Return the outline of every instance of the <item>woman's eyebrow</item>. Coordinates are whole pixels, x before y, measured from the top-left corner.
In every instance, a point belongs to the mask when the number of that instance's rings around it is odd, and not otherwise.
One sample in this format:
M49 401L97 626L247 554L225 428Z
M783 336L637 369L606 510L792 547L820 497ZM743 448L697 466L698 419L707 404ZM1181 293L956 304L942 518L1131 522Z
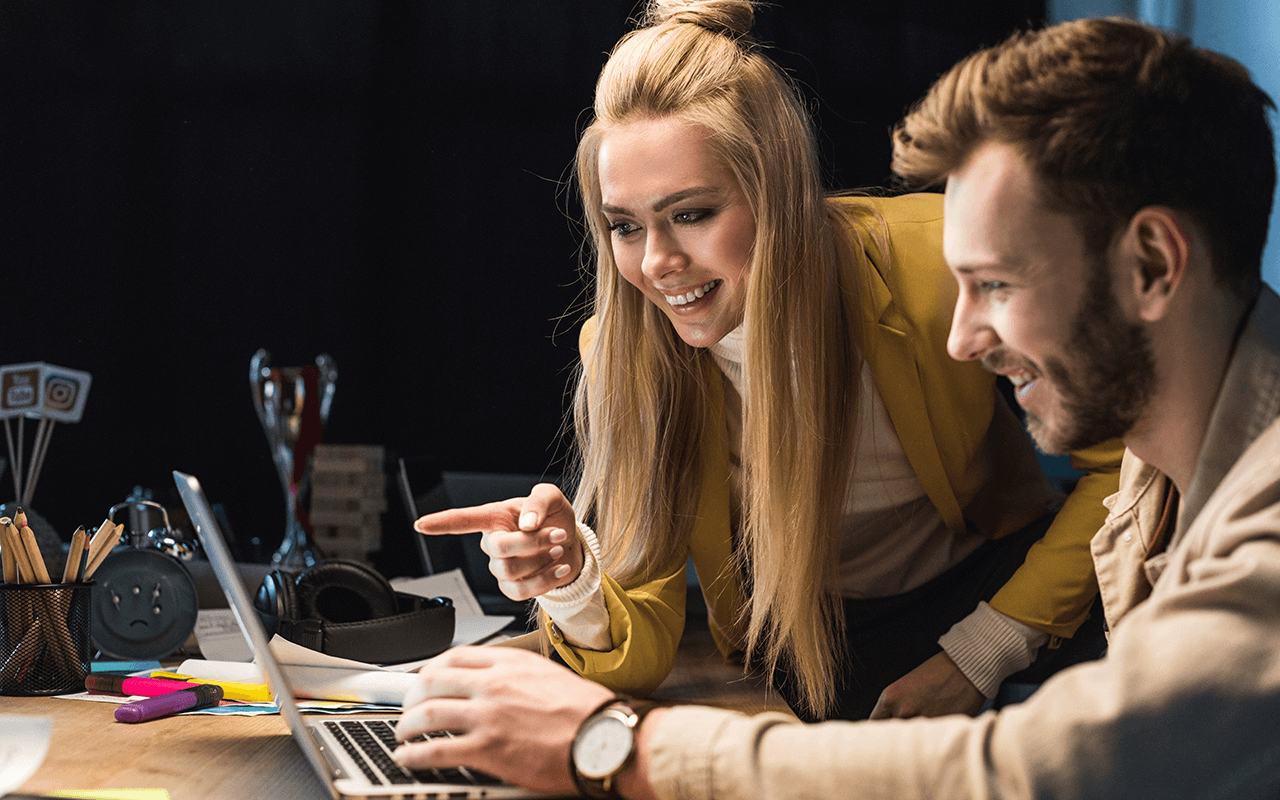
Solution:
M659 212L674 204L691 197L707 194L713 194L719 191L715 186L698 186L686 189L661 197L652 204L652 211ZM624 214L629 213L627 209L605 203L600 208L603 213Z

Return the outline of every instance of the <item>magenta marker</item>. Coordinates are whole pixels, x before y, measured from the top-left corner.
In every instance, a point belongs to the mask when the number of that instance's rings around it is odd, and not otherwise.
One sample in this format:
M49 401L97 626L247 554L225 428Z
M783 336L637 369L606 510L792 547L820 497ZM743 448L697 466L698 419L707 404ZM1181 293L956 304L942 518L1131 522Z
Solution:
M193 689L201 684L182 681L142 677L133 677L110 674L88 674L85 680L85 688L90 691L151 697L188 689Z
M142 722L186 711L214 706L222 699L223 693L221 686L203 684L191 689L177 691L123 704L116 708L114 716L117 721L132 723Z

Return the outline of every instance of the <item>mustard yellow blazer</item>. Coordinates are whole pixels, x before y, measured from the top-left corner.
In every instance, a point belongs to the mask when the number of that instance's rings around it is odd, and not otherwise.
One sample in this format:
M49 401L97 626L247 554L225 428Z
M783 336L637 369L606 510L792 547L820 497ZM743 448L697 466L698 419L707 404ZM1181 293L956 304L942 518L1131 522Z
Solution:
M990 601L994 609L1054 636L1070 636L1084 620L1098 589L1088 544L1107 516L1101 500L1117 491L1123 445L1117 440L1071 454L1071 465L1085 473L1065 501L1047 484L1029 438L995 387L995 377L975 362L958 362L947 356L946 345L957 289L942 257L942 196L919 194L894 198L837 198L832 203L870 205L885 222L890 250L887 258L872 242L865 245L870 270L861 277L862 351L903 448L923 488L949 527L959 530L969 521L984 535L993 539L1016 531L1061 502L1061 507L1043 539L1032 547L1023 565ZM614 650L594 651L569 646L545 617L543 626L560 656L576 671L618 692L644 695L656 688L669 673L684 626L686 593L685 559L674 571L627 589L605 574L603 582ZM744 605L743 589L732 568L728 479L729 458L721 372L710 364L709 425L703 439L701 496L688 547L707 604L711 633L725 657L743 651L746 639L735 615ZM594 334L594 320L584 325L580 341L584 354Z

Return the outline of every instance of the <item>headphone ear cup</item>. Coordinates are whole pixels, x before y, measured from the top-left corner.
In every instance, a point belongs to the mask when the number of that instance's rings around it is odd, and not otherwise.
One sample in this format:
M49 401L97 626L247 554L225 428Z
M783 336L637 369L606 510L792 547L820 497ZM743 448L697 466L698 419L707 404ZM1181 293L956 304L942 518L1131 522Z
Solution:
M331 623L355 622L396 615L398 605L394 590L383 576L371 568L357 562L334 559L320 562L304 571L298 578L295 586L298 617L318 619Z
M295 573L279 570L273 570L264 577L255 595L254 604L259 611L281 619L296 619L298 608Z

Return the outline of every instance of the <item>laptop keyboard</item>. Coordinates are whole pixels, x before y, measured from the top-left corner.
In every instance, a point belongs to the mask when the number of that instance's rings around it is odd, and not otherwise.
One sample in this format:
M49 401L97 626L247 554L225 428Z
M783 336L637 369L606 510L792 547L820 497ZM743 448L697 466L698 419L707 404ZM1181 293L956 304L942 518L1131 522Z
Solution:
M325 727L358 765L370 782L377 785L391 784L438 783L481 785L493 785L502 783L499 779L485 773L461 767L448 769L434 769L410 771L399 766L391 757L391 752L398 746L393 727L385 719L324 721ZM441 731L419 737L419 741L435 738L452 736L449 732Z

